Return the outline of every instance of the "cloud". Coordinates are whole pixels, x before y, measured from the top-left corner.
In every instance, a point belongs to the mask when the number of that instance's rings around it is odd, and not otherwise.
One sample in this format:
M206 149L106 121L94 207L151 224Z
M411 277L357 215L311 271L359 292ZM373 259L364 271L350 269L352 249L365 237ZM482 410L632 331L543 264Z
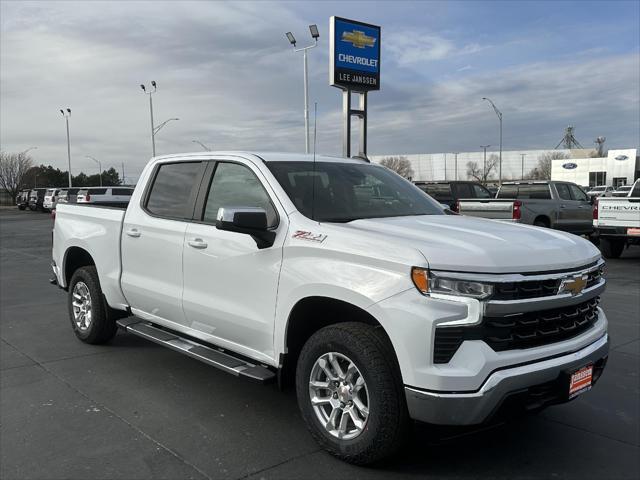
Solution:
M412 66L445 59L456 56L470 55L478 52L486 48L476 43L472 43L457 47L452 41L438 35L426 34L417 29L406 29L396 30L387 34L384 39L385 48L389 53L392 59L401 66Z

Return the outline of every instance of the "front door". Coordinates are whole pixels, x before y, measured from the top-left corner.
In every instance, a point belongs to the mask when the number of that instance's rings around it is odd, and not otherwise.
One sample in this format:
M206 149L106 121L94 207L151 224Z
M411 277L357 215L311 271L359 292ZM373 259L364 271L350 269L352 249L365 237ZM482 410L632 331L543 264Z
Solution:
M202 204L201 212L196 212L197 219L187 226L184 247L184 283L183 306L189 327L210 337L202 338L251 357L269 359L274 357L273 345L274 321L278 281L282 259L282 247L288 221L283 209L274 201L275 197L260 171L253 164L230 161L219 161L211 167L212 172L208 190L203 182L202 191L206 197L199 198L198 204ZM259 249L252 237L246 234L217 230L214 224L220 207L261 207L267 212L268 223L277 233L275 244L269 248Z

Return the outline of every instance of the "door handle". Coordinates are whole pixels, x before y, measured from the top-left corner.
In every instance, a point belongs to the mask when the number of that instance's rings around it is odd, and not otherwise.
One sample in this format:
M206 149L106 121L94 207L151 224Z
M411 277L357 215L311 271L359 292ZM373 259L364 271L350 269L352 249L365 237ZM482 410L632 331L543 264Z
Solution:
M196 238L189 240L188 243L191 247L199 249L202 249L207 248L208 244L205 242L200 238Z
M127 229L125 233L129 236L135 238L137 238L141 236L141 234L136 228Z

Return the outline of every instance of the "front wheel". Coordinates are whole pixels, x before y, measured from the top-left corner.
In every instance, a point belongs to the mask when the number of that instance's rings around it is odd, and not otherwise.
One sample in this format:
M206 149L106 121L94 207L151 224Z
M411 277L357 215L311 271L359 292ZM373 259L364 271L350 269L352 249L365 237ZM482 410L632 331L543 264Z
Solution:
M394 353L389 341L381 330L361 323L342 323L323 328L314 334L303 347L297 364L296 385L299 408L312 435L325 450L344 461L356 464L369 464L390 456L400 448L409 431L409 420L403 386Z
M81 341L90 344L100 344L105 343L112 339L118 329L115 320L109 313L108 308L105 304L102 293L96 268L92 266L84 266L74 272L69 285L68 302L69 315L74 332Z
M617 239L601 238L600 241L600 249L605 258L619 258L624 250L625 245L625 241Z

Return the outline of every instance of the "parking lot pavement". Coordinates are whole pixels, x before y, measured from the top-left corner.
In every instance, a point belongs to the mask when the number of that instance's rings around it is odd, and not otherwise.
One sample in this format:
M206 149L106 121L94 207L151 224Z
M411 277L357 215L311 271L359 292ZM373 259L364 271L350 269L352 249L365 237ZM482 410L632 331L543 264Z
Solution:
M169 350L121 332L108 346L90 346L77 341L69 326L64 293L48 284L52 220L45 214L2 209L0 213L0 478L126 478L257 478L405 478L409 475L433 478L468 477L508 477L639 478L640 443L640 248L627 250L619 260L608 261L608 288L602 301L609 319L612 348L606 372L593 391L566 405L552 407L543 413L486 430L437 429L418 425L404 453L378 468L360 468L341 463L320 450L307 432L298 413L293 391L281 392L274 386L261 386L243 381Z

